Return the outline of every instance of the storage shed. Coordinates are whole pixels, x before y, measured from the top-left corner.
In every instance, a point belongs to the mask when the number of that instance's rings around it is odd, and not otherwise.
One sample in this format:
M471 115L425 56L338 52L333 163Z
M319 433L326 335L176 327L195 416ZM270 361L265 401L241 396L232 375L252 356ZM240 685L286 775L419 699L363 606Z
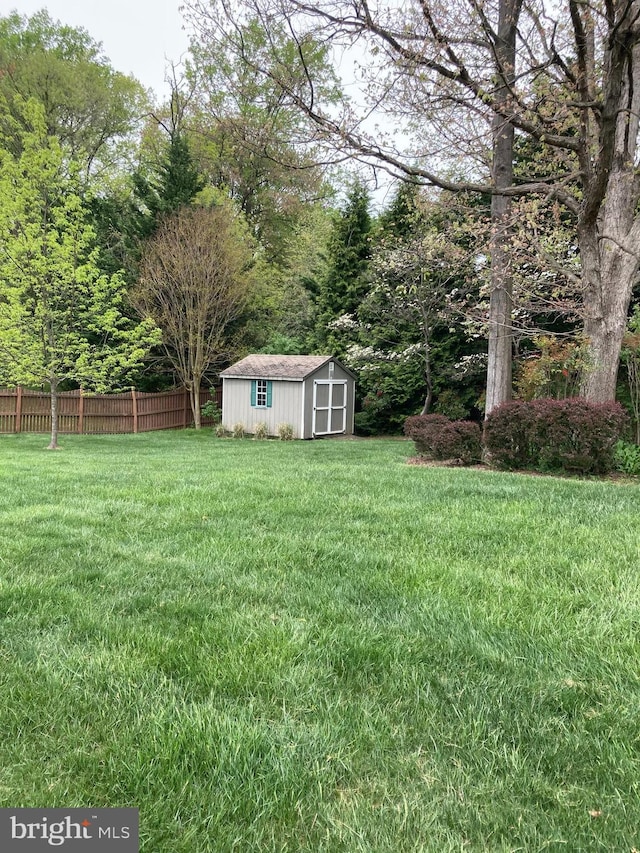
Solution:
M334 358L326 355L258 355L248 356L222 371L222 423L229 430L237 423L243 423L246 431L252 433L258 423L266 423L268 435L277 435L279 424L289 424L293 428L295 437L307 439L324 436L353 434L355 386L355 375Z

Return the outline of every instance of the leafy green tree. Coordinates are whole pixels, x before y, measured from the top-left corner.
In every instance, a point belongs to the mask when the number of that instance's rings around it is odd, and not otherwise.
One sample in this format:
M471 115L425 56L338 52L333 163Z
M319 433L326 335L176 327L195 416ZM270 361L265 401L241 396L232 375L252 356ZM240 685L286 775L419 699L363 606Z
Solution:
M237 16L231 28L226 27L213 4L203 4L195 15L186 7L185 14L194 31L188 77L197 95L185 121L192 132L191 139L195 157L213 185L225 190L244 213L264 249L268 262L279 264L290 237L307 205L330 195L331 190L318 163L317 149L309 123L290 98L284 98L276 85L250 62L239 62L230 50L234 35L238 35L246 49L246 56L257 56L266 64L273 43L278 44L286 72L294 87L300 87L311 73L317 87L330 102L337 102L339 94L335 76L329 62L329 46L325 43L308 40L301 51L282 23L275 22L267 34L258 19Z
M118 274L107 276L100 271L95 236L82 195L77 163L67 157L57 138L48 135L43 108L33 98L22 107L20 153L15 155L0 146L0 381L9 384L48 385L51 393L51 438L49 449L58 448L58 391L63 381L71 381L85 388L103 391L122 383L142 362L150 346L160 338L154 323L147 319L134 325L123 315L124 281Z
M123 164L136 148L140 118L149 111L149 96L137 80L113 70L98 44L82 28L73 28L53 21L44 9L29 18L15 12L0 19L0 95L7 103L13 120L11 133L5 125L5 142L16 155L21 143L21 130L27 129L23 122L22 102L32 96L42 104L47 135L56 137L80 165L84 177L104 185L107 177L120 173Z

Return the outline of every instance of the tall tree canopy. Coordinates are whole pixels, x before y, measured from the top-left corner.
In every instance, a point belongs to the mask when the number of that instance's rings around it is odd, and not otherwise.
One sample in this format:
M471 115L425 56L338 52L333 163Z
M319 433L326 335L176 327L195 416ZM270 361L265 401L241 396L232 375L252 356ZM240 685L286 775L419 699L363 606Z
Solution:
M518 0L455 0L448 4L416 0L397 5L347 0L241 0L232 4L222 0L188 0L192 20L198 22L200 38L224 43L227 51L277 87L284 101L300 109L337 148L381 164L385 169L446 189L491 193L495 200L491 331L496 347L490 347L490 380L499 386L492 405L506 395L511 344L509 251L504 238L509 225L509 199L527 196L558 205L571 220L579 250L583 324L591 361L583 376L582 389L589 401L612 400L631 293L640 261L640 185L635 174L640 110L640 21L638 0L585 3L563 0L551 7L539 0L522 5ZM363 53L352 85L362 81L360 95L339 109L324 98L311 73L292 84L276 42L268 39L272 26L285 23L297 46L299 61L304 65L307 45L324 39L339 50L357 46ZM269 61L239 37L238 20L259 20L267 40ZM513 134L528 139L536 152L525 175L513 179ZM405 135L380 134L362 112L384 112Z
M318 335L321 347L328 344L332 352L342 356L343 350L338 336L331 333L331 323L342 315L354 313L368 290L368 264L371 253L370 235L372 224L369 211L370 197L367 188L358 180L350 189L345 203L341 210L337 213L327 247L328 264L325 278L321 281L317 298L319 328Z
M304 206L330 194L313 142L307 146L301 143L309 140L311 125L308 118L283 97L278 85L258 70L237 62L224 43L206 38L193 38L187 78L194 93L187 116L195 157L213 185L226 190L243 211L271 261L278 263L288 241L290 231L304 215ZM325 43L308 41L303 62L295 40L290 37L284 20L276 21L267 37L260 21L253 18L232 23L234 34L268 65L273 41L278 45L278 63L282 63L292 87L304 86L310 72L328 101L338 101L339 91L329 60L329 48ZM197 19L191 19L197 30Z
M33 96L43 105L47 135L56 137L82 167L85 174L101 175L121 166L122 158L138 129L140 121L149 108L148 95L137 80L113 70L98 44L83 29L66 26L52 20L44 9L29 18L15 12L0 19L0 97L6 102L19 130L22 120L21 102ZM4 140L15 149L20 143L20 132Z

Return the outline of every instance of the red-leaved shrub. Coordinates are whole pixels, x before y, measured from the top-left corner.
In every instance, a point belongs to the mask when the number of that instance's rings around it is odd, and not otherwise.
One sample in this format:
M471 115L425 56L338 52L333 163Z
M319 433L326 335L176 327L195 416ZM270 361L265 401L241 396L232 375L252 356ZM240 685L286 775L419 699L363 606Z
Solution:
M404 426L405 435L412 439L419 454L435 460L451 460L461 464L472 464L479 461L482 455L481 432L479 424L469 421L452 421L441 414L411 416L406 419Z
M492 463L501 467L602 474L614 470L614 447L628 427L629 417L619 403L592 404L581 398L563 399L539 399L528 402L514 401L503 404L492 411L485 422L484 443Z
M516 400L503 403L494 409L485 422L484 426L483 441L485 449L490 455L491 463L504 468L524 468L531 467L535 452L531 445L531 438L534 422L534 413L529 402Z

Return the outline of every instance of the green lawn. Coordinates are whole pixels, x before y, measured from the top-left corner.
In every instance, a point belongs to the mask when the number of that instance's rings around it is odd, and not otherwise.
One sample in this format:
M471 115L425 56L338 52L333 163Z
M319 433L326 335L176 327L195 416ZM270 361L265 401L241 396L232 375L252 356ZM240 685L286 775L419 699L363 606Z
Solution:
M413 446L403 441L258 442L215 439L209 431L109 437L62 437L63 452L44 452L45 436L0 436L0 806L138 806L144 853L427 851L622 851L640 846L640 486L405 465Z

